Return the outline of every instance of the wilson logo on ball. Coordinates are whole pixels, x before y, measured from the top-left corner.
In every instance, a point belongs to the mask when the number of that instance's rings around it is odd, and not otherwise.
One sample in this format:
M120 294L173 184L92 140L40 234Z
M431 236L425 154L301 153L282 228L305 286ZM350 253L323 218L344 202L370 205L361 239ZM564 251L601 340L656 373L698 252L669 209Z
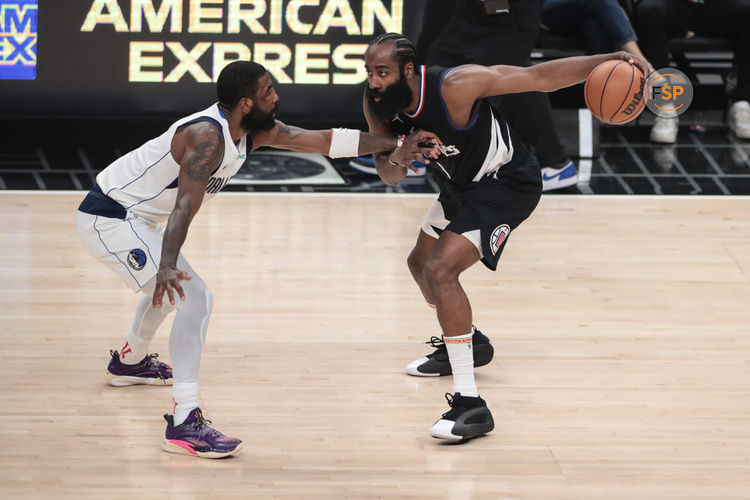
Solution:
M640 85L639 83L640 91L632 96L633 98L626 108L621 112L629 116L638 110L639 114L643 109L642 103L643 99L643 91L645 83L645 79L640 77Z
M585 83L584 94L586 105L593 115L603 122L611 124L623 124L631 121L639 115L645 107L643 93L645 78L640 69L634 65L623 60L610 60L602 63L592 70Z

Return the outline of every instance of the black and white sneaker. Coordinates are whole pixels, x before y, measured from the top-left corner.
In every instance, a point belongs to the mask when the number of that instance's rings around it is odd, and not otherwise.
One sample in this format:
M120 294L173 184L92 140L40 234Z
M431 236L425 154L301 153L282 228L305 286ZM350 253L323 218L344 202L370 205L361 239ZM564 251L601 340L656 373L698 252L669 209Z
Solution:
M433 353L409 363L406 368L406 373L410 375L426 377L452 375L452 370L444 341L440 337L434 336L425 344L429 344L436 349ZM473 349L474 367L480 367L488 364L492 361L494 354L494 348L489 338L476 329L474 329L473 341Z
M466 397L457 392L453 395L446 393L445 395L451 410L443 414L441 419L436 422L430 429L430 435L435 438L441 439L451 442L459 442L489 433L494 429L494 421L490 411L487 407L485 401L479 397Z

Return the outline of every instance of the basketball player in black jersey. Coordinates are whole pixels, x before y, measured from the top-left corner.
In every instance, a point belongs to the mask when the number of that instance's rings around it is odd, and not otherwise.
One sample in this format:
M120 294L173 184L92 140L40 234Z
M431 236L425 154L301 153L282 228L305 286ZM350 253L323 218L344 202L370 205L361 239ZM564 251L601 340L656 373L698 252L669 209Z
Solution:
M486 98L492 96L532 91L548 92L582 82L598 64L611 59L620 59L636 65L646 74L646 64L627 52L567 58L527 67L463 65L452 68L416 66L416 51L412 42L401 34L387 33L372 40L365 54L368 83L363 100L363 107L371 133L394 136L407 135L417 129L429 130L441 139L440 155L428 164L442 181L441 192L426 214L415 246L408 258L408 266L426 301L436 309L443 337L433 337L429 343L438 350L407 365L407 374L419 376L453 375L453 395L445 394L451 409L430 428L433 437L456 442L485 434L493 429L494 422L484 400L479 397L474 378L474 367L489 364L494 354L490 340L473 327L470 303L459 282L459 275L480 260L493 272L509 236L533 211L541 197L542 181L538 162ZM397 148L393 152L374 154L378 174L387 184L394 185L403 179L412 161L420 160L419 154Z

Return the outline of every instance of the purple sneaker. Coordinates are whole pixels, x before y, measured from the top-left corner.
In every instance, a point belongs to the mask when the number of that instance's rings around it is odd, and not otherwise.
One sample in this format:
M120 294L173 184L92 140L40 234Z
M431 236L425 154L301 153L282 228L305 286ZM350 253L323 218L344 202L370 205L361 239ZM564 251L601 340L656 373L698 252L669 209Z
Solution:
M244 445L241 440L224 435L208 425L212 422L204 418L200 408L194 408L183 423L177 426L173 426L173 416L165 414L164 417L167 422L165 437L162 441L162 449L170 453L187 454L203 458L223 458L234 454L241 450Z
M133 365L124 364L120 360L119 352L110 350L111 359L105 371L105 377L109 385L114 386L124 386L144 384L172 385L172 367L158 360L158 354L150 354L138 363Z

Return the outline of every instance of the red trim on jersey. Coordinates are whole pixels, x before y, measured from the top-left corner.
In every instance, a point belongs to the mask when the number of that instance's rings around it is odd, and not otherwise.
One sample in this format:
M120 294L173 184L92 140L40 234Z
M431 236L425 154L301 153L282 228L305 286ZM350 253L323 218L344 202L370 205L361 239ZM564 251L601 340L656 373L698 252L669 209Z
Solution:
M426 66L422 65L420 68L421 77L420 92L420 97L418 107L414 115L412 115L404 111L404 114L408 117L412 119L416 119L420 114L424 107L426 74Z

